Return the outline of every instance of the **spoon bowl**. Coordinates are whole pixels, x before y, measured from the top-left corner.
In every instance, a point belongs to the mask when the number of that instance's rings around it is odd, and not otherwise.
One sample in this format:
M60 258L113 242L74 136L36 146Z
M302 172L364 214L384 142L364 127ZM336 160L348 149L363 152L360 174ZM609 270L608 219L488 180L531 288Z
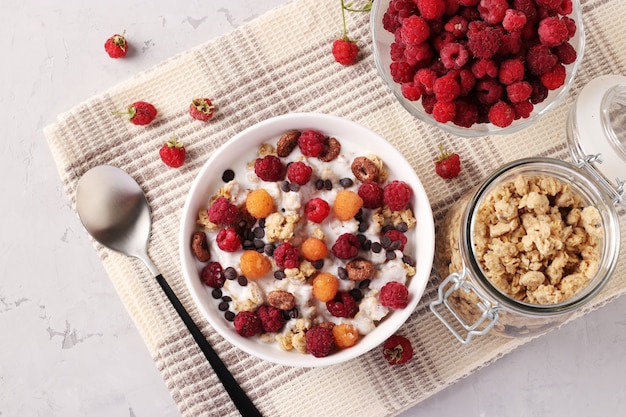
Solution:
M79 217L86 230L96 241L109 248L118 252L141 259L152 273L212 367L236 406L243 416L261 416L261 414L211 346L148 255L147 246L151 229L151 216L149 204L142 189L133 178L120 168L108 165L100 165L89 170L78 181L76 192L76 206Z

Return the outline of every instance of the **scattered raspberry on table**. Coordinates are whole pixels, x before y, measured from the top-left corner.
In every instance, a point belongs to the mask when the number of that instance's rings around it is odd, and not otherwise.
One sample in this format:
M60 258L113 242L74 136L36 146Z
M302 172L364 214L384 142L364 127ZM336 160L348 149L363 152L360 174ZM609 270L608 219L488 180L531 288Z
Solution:
M393 335L384 342L382 352L384 357L390 365L395 365L404 364L413 357L413 348L411 342L406 337L399 335Z
M110 57L115 59L125 57L128 51L128 44L125 37L124 38L124 34L116 34L107 39L104 45L104 49Z
M146 125L152 122L155 118L157 114L157 110L153 104L143 101L137 101L128 106L125 111L117 112L113 112L113 114L120 115L124 115L128 116L129 120L132 124L139 125Z
M184 164L186 154L186 150L182 142L178 141L175 136L160 147L159 154L161 159L166 165L170 167L177 168Z
M193 99L189 107L189 113L191 117L197 120L205 122L209 121L213 117L215 108L212 102L209 98L197 98Z

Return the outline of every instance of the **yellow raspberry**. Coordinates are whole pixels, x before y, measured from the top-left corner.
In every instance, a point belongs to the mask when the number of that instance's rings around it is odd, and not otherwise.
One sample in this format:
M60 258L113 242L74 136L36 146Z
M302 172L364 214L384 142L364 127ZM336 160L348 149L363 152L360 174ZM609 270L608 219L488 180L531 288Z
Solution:
M257 279L262 277L270 271L272 267L270 260L264 255L254 250L247 250L241 255L240 262L240 267L243 275L251 279Z
M338 347L342 349L351 347L355 345L358 339L359 335L358 331L354 326L350 324L343 323L334 326L332 330L333 335L335 343Z
M333 275L326 272L322 272L316 276L313 280L312 286L312 290L314 297L318 300L322 302L326 302L332 300L335 296L337 292L339 286L339 282L337 278Z
M350 220L356 215L363 205L363 200L358 194L350 190L345 190L345 189L338 192L333 206L333 210L338 219L344 221Z
M266 190L261 188L250 191L247 195L245 204L246 206L246 210L255 218L259 219L268 217L274 210L274 201L270 194Z
M328 252L327 246L323 240L313 237L309 237L301 244L301 253L307 260L311 261L315 261L323 259L327 256Z

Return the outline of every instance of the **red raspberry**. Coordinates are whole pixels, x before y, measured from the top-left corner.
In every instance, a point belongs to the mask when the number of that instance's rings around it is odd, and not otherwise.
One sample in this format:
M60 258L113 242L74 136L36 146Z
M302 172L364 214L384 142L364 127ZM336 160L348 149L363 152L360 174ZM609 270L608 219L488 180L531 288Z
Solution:
M458 78L461 88L460 92L460 96L465 96L469 94L474 88L476 83L476 78L472 72L472 71L467 68L463 68L458 71L457 80Z
M321 326L316 326L311 328L307 331L305 336L307 351L315 357L324 357L329 355L335 347L334 337L330 328Z
M412 101L416 101L420 99L422 94L423 88L415 82L410 82L401 84L401 92L404 97L408 100Z
M490 26L488 26L472 34L468 33L468 47L475 57L489 59L497 53L501 45L501 34L497 30Z
M344 233L338 237L336 241L333 245L331 249L333 253L337 258L342 259L350 259L356 257L361 246L360 241L355 235L348 233Z
M453 121L456 125L469 128L478 121L478 111L475 104L469 102L465 100L457 100L456 103L455 117Z
M234 325L236 332L240 335L244 337L251 337L256 335L260 333L262 329L262 324L260 319L256 313L249 311L239 311L236 315L234 319Z
M128 49L128 44L124 36L124 33L120 34L116 34L107 39L104 45L105 50L110 57L115 59L120 58L126 56Z
M234 252L240 249L242 246L241 238L233 227L226 227L219 231L216 237L216 243L220 249L226 252Z
M534 78L528 80L533 88L533 91L530 98L530 102L533 104L537 104L543 102L547 97L549 93L548 89L542 84L541 80Z
M406 338L400 335L393 335L386 340L383 345L383 355L384 357L390 365L397 365L405 363L413 357L413 348L410 341ZM466 0L458 0L460 2Z
M538 44L531 47L526 54L526 64L531 73L535 75L540 75L552 69L558 62L558 57L552 53L550 49L545 45Z
M285 323L285 319L282 311L276 307L264 304L259 307L256 313L261 322L262 331L270 333L275 333L281 330Z
M446 2L439 0L414 0L421 15L424 19L431 20L436 20L442 17L446 10Z
M448 74L438 78L435 82L433 86L433 91L437 100L437 101L450 102L457 98L460 93L461 88L459 83L453 75Z
M363 207L371 209L382 207L383 203L383 189L378 183L374 182L366 182L361 184L358 190L358 194L363 201Z
M406 44L419 44L427 40L430 36L430 28L426 20L419 16L415 15L412 15L402 21L402 26L400 30L401 38Z
M399 180L394 180L384 186L383 193L384 203L387 204L392 211L401 211L409 204L412 194L412 190L408 184Z
M523 80L525 73L525 69L524 64L521 59L509 59L501 62L498 76L501 83L507 85Z
M556 89L560 87L564 84L566 76L566 71L565 67L561 64L557 64L550 70L539 76L542 83L548 90L552 90Z
M284 178L284 166L281 160L277 156L273 155L267 155L261 158L257 158L254 164L254 169L255 173L258 177L264 181L272 182L279 181Z
M471 71L477 79L490 78L495 78L498 74L498 66L493 60L489 59L481 59L474 61L471 67Z
M508 5L507 0L481 0L478 6L478 10L480 14L484 21L492 25L498 24L503 21Z
M406 307L408 303L408 291L407 287L403 284L399 282L392 281L385 284L380 290L379 297L380 305L394 309L402 309Z
M444 26L444 29L448 32L452 33L457 39L465 36L467 32L468 28L468 21L464 17L459 15L454 15L456 16L452 16Z
M512 105L515 111L515 119L526 118L530 117L530 115L534 108L533 104L529 101L522 101L517 103L513 103Z
M302 131L300 136L298 140L298 144L299 148L303 155L312 157L316 157L320 155L324 151L325 143L325 136L321 133L315 130L311 129L307 129Z
M230 225L235 223L239 215L239 211L236 205L232 204L227 198L223 197L218 197L213 203L208 210L208 217L210 222L217 224Z
M289 243L285 242L280 245L274 250L273 254L274 260L279 268L284 269L291 268L295 268L299 267L300 263L300 250Z
M446 123L454 120L456 113L456 106L455 102L451 101L438 101L433 105L432 115L434 119L438 122L442 123Z
M498 101L501 97L503 93L503 87L498 81L494 79L488 78L489 79L479 80L476 85L476 95L479 102L488 105L490 105Z
M353 317L357 310L355 301L353 297L347 292L342 291L338 291L333 300L325 302L327 309L333 316L338 317L345 317L343 318Z
M423 66L424 63L429 63L433 56L433 50L429 43L425 42L417 45L406 45L402 55L406 58L407 63L413 66Z
M214 288L221 288L225 284L226 278L223 268L219 262L209 262L204 267L201 272L201 280L208 286Z
M423 94L427 94L429 95L433 94L433 87L435 82L438 78L436 72L431 69L423 68L418 70L415 74L414 81L423 88Z
M306 184L310 180L312 172L312 168L308 165L301 161L295 161L297 162L290 163L287 168L287 178L292 182L302 185Z
M573 10L573 7L572 0L562 0L557 8L557 13L564 16L571 14Z
M503 33L501 39L501 44L500 48L498 52L500 55L507 56L516 55L520 52L522 45L522 31L514 31L516 32Z
M451 32L444 31L432 37L431 42L435 50L440 52L443 48L445 46L451 43L455 43L458 41Z
M440 51L440 57L445 67L449 69L459 69L463 67L468 61L470 57L469 52L465 46L461 44L456 42L445 44Z
M562 0L535 0L537 6L545 8L547 10L551 10L555 11L560 7Z
M398 250L403 251L407 241L407 239L406 235L398 230L394 229L392 229L385 232L384 236L387 236L390 240L392 244L397 241L400 242L399 245Z
M525 81L518 81L506 87L507 96L510 102L515 103L519 103L524 101L528 101L532 93L533 88L529 82Z
M567 41L570 36L568 27L565 21L556 16L554 17L548 17L541 20L538 29L539 39L542 44L551 47L559 45Z
M520 30L526 25L527 19L526 15L521 11L513 9L507 9L503 20L502 25L507 31L511 32Z
M515 116L515 112L513 108L507 103L503 101L499 101L489 108L488 117L490 122L495 125L499 127L506 127L510 125L513 121Z
M304 211L307 219L316 223L321 223L327 217L330 212L330 206L325 200L316 197L308 201L305 205Z
M412 81L415 73L415 68L408 63L404 61L395 61L390 64L390 72L394 81L395 82L400 84Z
M430 95L423 95L422 98L422 105L424 109L424 111L428 114L432 114L434 106L437 102L436 98L434 94Z
M569 43L566 42L560 45L559 45L552 49L555 54L558 58L559 62L566 65L573 63L577 57L577 53L573 46Z
M336 62L337 62L343 65L350 65L354 64L358 55L359 51L358 45L354 42L347 39L336 39L332 45L332 53Z
M568 29L569 34L569 38L573 37L575 34L577 29L576 27L576 23L572 18L565 16L564 15L561 19L564 21Z
M452 179L458 176L461 170L461 162L459 154L455 153L451 153L444 149L443 145L439 143L439 148L440 152L435 162L435 170L436 174L445 179Z

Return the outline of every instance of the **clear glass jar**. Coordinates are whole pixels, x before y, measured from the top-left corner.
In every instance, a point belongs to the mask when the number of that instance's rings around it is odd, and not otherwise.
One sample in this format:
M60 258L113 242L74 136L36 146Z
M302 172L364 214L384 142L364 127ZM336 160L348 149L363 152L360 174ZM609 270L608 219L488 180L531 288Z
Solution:
M567 141L574 164L550 158L530 158L517 160L499 168L452 206L438 228L434 266L442 281L439 286L437 299L430 304L431 310L462 343L467 344L473 337L491 332L507 337L521 337L541 334L560 325L575 312L583 308L604 286L614 270L620 250L621 236L616 206L624 203L624 188L626 181L626 76L605 75L592 80L580 92L568 118L566 131ZM519 178L535 178L557 179L560 184L566 184L580 199L579 205L591 207L601 220L595 220L599 234L588 240L596 245L590 249L595 256L579 254L573 258L543 259L545 270L538 263L537 256L521 253L517 250L531 247L522 234L528 231L525 223L517 235L513 232L497 241L491 241L491 258L487 258L482 236L490 235L484 210L492 192ZM537 270L545 274L545 285L552 285L565 275L565 266L559 279L558 267L563 265L563 259L587 261L586 283L579 288L566 286L560 297L540 299L534 292L538 289ZM508 284L499 267L508 273L520 263L528 263L530 274ZM506 206L499 206L496 211L494 202L492 211L500 214L491 223L500 223L500 216L510 220L506 215ZM535 239L536 248L542 247L542 239ZM555 216L566 211L560 208L553 212ZM559 206L551 196L550 207ZM575 221L573 217L558 227L567 227L567 222ZM567 236L557 230L553 236ZM532 285L520 288L521 282ZM500 243L515 242L513 246ZM558 239L551 244L559 245Z
M440 284L438 300L431 303L431 309L437 316L462 343L469 343L472 337L492 332L505 336L520 337L541 334L561 324L573 313L589 302L605 285L616 265L620 244L620 232L617 212L609 195L597 185L596 179L585 170L562 161L550 158L529 158L515 161L498 169L473 190L453 205L437 230L437 246L434 265L440 277L445 278ZM486 226L480 210L491 192L520 179L532 178L557 179L582 199L582 206L596 207L601 218L601 236L598 240L597 271L590 276L587 283L572 296L552 304L542 304L521 300L518 292L515 297L494 283L492 271L488 273L478 248L485 245L479 240ZM519 262L526 255L522 253L518 258L512 257L508 262Z

